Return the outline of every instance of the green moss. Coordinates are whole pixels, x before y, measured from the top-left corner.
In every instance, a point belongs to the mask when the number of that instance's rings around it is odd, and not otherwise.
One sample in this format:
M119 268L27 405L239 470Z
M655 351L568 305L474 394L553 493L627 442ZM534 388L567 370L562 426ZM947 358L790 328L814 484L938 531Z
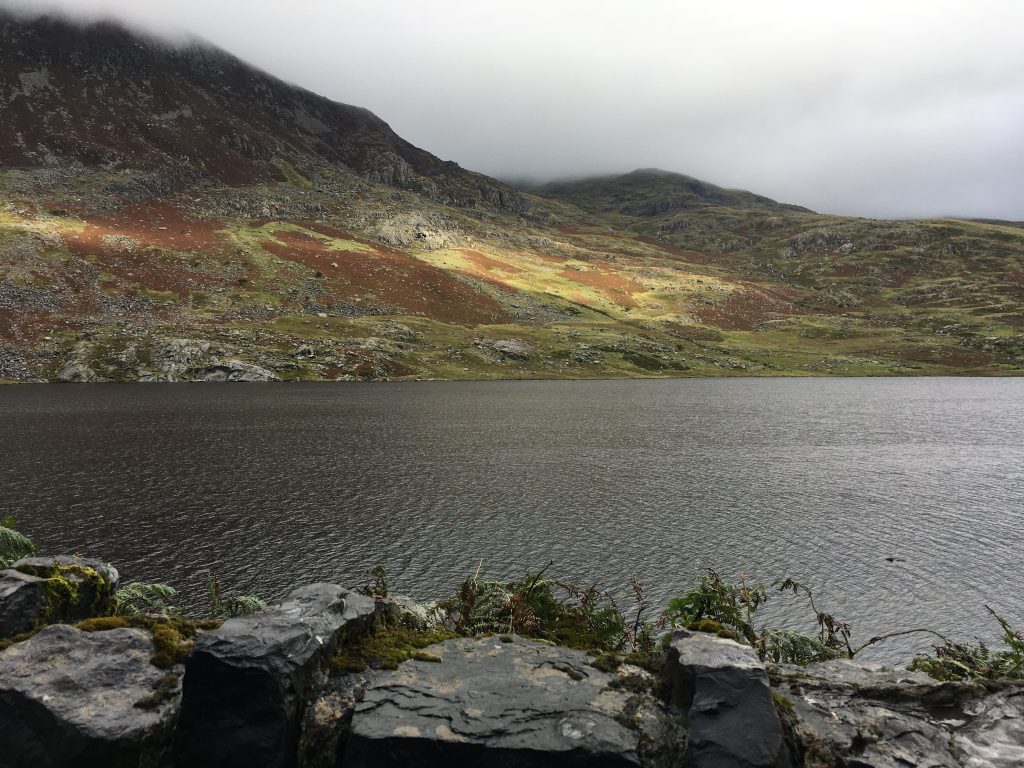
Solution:
M173 699L178 689L179 676L172 672L168 672L157 681L152 693L135 702L134 707L146 710L156 709Z
M104 615L113 611L113 601L109 581L99 572L89 567L77 565L55 564L46 566L23 564L17 567L20 572L46 580L44 587L46 606L43 614L38 621L39 626L72 621L83 616Z
M154 645L154 654L150 662L163 670L184 662L199 632L217 628L221 622L217 621L193 621L177 617L160 617L140 615L106 616L85 620L75 625L79 630L87 632L99 632L122 628L135 628L150 631Z
M653 682L651 678L638 674L633 673L620 676L610 682L608 687L614 690L622 690L637 694L643 694L651 691L653 686Z
M719 637L732 640L738 642L742 642L739 635L718 622L708 619L703 619L698 621L692 622L686 625L686 630L703 632L717 635Z
M777 708L778 709L785 712L790 713L794 712L794 707L791 701L780 693L773 690L772 693L772 698Z
M417 651L412 654L411 658L418 661L436 663L441 663L442 661L441 657L422 651Z
M590 661L590 666L607 673L611 673L617 670L623 661L622 655L615 653L602 653Z
M11 637L0 640L0 651L5 650L15 643L19 643L29 639L37 632L39 628L20 633Z
M560 662L556 662L551 666L555 669L562 672L575 681L582 681L585 677L584 673L569 664Z
M351 639L344 643L331 661L331 667L338 672L359 672L368 668L394 670L403 662L411 659L436 663L442 661L438 656L421 651L426 647L456 637L453 633L441 629L423 630L413 629L398 625L385 625L370 633Z

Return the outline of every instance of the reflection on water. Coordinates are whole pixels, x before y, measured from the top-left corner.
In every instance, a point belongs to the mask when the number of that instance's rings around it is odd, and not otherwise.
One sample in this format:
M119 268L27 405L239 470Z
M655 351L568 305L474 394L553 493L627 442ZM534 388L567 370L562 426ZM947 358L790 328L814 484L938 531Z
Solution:
M707 568L769 580L787 574L814 585L824 602L865 637L893 628L926 625L964 636L997 636L986 602L1020 623L1024 540L1024 379L734 379L653 381L250 385L134 385L0 387L0 516L10 514L45 551L76 551L114 561L128 579L164 580L183 588L189 600L201 601L205 569L214 568L225 586L274 598L311 579L362 584L372 566L383 563L397 588L423 598L444 595L482 560L484 573L508 577L555 562L549 574L623 591L633 575L664 602ZM873 657L892 660L928 643L910 639Z

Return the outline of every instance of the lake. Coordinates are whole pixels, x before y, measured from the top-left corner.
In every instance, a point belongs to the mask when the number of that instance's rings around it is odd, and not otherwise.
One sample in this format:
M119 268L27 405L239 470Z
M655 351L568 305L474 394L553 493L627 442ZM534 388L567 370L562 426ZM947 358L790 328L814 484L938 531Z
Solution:
M1024 379L829 379L692 379L641 381L218 385L0 386L0 517L10 514L45 553L76 552L114 562L126 580L160 580L180 588L187 603L202 604L207 568L215 571L226 589L275 599L297 585L321 579L347 585L364 584L373 565L385 565L394 589L423 599L444 596L479 566L482 574L510 578L551 565L547 575L627 594L630 576L639 579L659 605L711 568L730 578L742 572L757 580L790 575L815 587L818 602L852 623L855 638L921 625L966 638L999 636L986 603L1021 626L1024 618ZM869 659L898 662L929 642L909 639L872 649ZM793 617L797 603L773 600L774 617Z

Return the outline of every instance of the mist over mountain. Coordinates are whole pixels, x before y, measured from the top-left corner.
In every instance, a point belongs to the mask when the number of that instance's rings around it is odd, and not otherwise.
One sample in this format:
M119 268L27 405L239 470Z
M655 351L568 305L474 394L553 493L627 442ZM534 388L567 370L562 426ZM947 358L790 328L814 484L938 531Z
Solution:
M167 36L199 35L274 74L337 101L368 107L414 145L493 177L544 182L573 177L622 174L642 166L664 168L832 213L892 218L946 215L1024 220L1024 150L1017 138L1024 129L1024 56L1015 31L1024 25L1024 8L997 0L972 3L910 1L895 5L874 0L840 8L799 0L774 7L742 0L705 4L644 0L634 4L525 1L509 7L445 0L432 3L430 13L412 13L404 0L365 4L302 0L289 3L244 3L239 0L24 0L13 5L31 9L57 9L85 20L103 14Z

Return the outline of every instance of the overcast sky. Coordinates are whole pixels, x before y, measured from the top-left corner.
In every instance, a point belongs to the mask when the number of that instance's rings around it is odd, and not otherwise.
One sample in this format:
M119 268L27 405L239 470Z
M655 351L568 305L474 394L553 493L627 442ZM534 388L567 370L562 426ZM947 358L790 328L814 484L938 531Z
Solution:
M544 179L660 167L828 212L893 217L949 214L1024 219L1024 2L1013 0L863 0L841 3L824 0L700 0L521 0L499 3L473 0L15 0L23 7L59 7L84 16L107 14L162 33L193 32L280 76L338 101L369 107L411 142L469 168L500 177Z

